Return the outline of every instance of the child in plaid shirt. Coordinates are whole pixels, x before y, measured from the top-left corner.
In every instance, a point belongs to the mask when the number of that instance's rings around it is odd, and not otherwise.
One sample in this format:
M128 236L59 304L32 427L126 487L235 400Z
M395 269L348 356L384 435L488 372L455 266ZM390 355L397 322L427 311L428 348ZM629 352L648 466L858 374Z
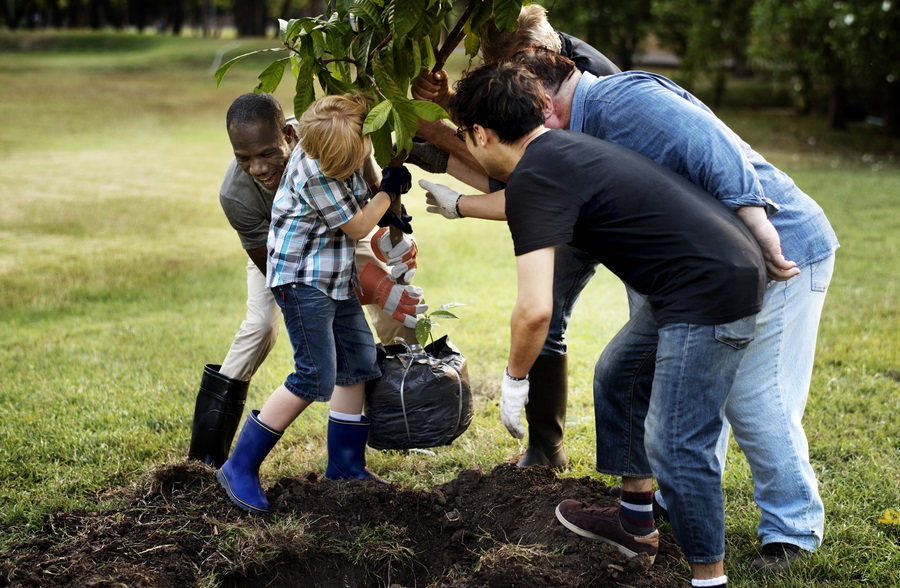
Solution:
M270 509L259 479L259 466L286 429L313 401L331 401L327 435L328 461L325 476L332 479L369 478L382 481L366 469L365 452L369 422L362 414L365 382L381 377L374 341L359 302L387 293L393 283L384 271L369 264L356 276L355 259L356 241L368 235L387 212L392 201L411 187L410 173L404 168L386 168L374 197L364 179L362 169L371 156L371 139L361 134L369 103L363 94L340 96L328 96L314 102L300 118L300 142L292 154L274 200L268 244L267 286L271 289L283 313L294 354L295 369L272 394L260 410L250 412L232 454L219 471L217 478L236 506L253 513L265 513ZM413 317L427 308L416 304L422 290L407 285L397 307Z

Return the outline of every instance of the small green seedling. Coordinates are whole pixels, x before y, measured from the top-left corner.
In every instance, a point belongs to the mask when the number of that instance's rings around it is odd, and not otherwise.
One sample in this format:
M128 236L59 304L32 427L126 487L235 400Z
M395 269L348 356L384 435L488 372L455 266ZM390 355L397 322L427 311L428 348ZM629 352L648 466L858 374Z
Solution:
M440 325L434 319L439 318L459 319L456 315L448 311L448 309L464 305L463 303L451 302L441 306L430 313L424 313L418 318L415 330L416 337L419 344L424 348L429 341L434 342L432 331L433 327Z

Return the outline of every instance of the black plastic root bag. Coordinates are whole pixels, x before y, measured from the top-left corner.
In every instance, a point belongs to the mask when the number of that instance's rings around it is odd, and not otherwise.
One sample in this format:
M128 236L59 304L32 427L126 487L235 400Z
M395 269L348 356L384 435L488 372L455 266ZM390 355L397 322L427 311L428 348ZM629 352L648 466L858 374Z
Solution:
M400 345L378 346L378 357L383 373L382 379L367 382L365 412L371 423L367 445L376 449L411 449L448 445L468 428L474 415L465 356L444 336L425 348Z

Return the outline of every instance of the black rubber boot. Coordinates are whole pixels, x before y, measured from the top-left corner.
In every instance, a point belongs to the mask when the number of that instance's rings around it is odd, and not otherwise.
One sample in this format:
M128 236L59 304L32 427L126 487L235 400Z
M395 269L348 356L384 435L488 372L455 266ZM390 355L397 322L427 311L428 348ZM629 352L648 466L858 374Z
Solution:
M227 458L244 409L250 383L229 378L219 373L220 365L207 364L204 369L196 402L192 428L191 442L188 457L199 460L216 468L220 468Z
M517 465L521 467L536 465L548 465L556 469L564 469L568 463L563 441L567 403L567 355L540 355L529 372L530 387L526 415L528 426L528 446L524 455Z

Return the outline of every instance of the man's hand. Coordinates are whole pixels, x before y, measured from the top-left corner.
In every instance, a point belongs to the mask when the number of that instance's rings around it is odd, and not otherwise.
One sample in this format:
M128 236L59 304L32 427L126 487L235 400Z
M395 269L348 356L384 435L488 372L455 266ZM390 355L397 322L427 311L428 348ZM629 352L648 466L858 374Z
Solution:
M422 68L421 72L413 82L411 89L411 94L414 99L429 101L434 102L446 108L446 104L449 94L449 86L447 74L444 70L432 73L428 68Z
M375 304L394 319L404 324L407 328L415 329L417 321L417 315L427 311L428 306L420 303L423 296L423 290L415 286L399 286L384 270L369 261L359 275L360 289L356 292L362 305Z
M509 376L508 369L505 369L502 384L500 405L501 421L513 437L520 439L524 438L525 430L521 420L521 413L528 401L529 383L528 378L516 380Z
M390 267L392 278L405 284L410 283L417 269L417 243L412 235L404 234L402 240L396 245L392 245L389 228L385 227L378 230L371 239L373 254L380 260Z
M434 183L421 179L419 182L420 187L426 190L426 204L428 204L426 211L432 213L439 214L448 219L452 219L461 218L458 207L460 197L459 193L446 186Z
M789 261L783 256L780 243L780 237L768 217L764 208L760 207L741 207L736 212L755 238L761 249L769 278L776 281L787 281L801 272L794 261Z

